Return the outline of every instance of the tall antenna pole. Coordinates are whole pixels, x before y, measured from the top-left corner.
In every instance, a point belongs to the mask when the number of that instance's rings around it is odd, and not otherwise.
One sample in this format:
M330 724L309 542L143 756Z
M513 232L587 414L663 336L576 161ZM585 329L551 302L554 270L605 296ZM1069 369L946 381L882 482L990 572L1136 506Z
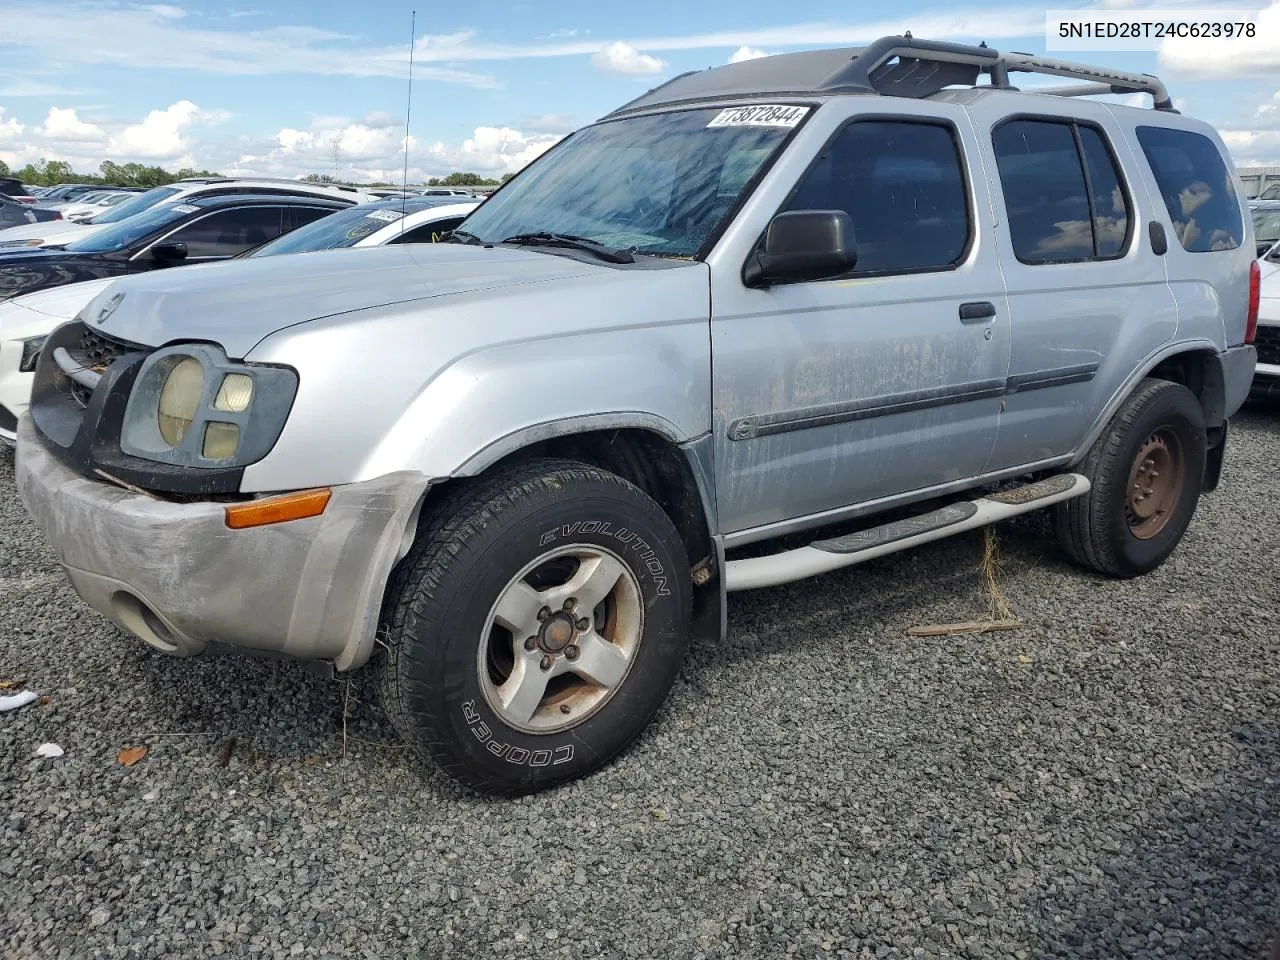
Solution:
M411 37L409 55L409 67L404 149L404 162L402 182L402 202L401 233L403 236L404 228L405 209L407 200L407 173L409 161L410 125L412 102L412 86L414 55L414 45L416 34L416 10L411 12Z

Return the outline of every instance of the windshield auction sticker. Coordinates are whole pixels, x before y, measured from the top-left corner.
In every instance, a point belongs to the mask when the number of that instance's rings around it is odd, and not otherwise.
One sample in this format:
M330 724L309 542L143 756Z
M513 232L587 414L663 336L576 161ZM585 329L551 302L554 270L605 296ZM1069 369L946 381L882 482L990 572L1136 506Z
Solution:
M772 127L793 128L806 116L810 108L801 106L771 105L753 105L723 110L707 124L707 128L732 127Z
M365 219L371 219L386 222L393 222L400 219L403 215L400 212L388 209L381 209L368 212L365 216Z

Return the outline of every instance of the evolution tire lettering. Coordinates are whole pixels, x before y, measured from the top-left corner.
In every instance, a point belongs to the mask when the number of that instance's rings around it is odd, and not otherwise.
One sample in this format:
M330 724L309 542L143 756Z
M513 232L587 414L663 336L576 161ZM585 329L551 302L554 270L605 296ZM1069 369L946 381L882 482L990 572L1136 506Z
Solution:
M598 521L579 521L569 524L564 524L547 531L540 537L539 546L544 547L560 539L568 539L576 535L594 534L612 538L622 544L628 545L652 576L657 589L657 596L670 596L667 576L661 563L652 547L634 532L625 527L614 529L610 523Z
M486 750L496 757L503 758L509 763L534 767L554 766L569 762L574 758L574 748L572 744L567 744L551 749L529 750L525 748L513 747L494 738L491 728L480 717L476 709L474 699L464 702L462 710L464 718L476 739L485 745Z

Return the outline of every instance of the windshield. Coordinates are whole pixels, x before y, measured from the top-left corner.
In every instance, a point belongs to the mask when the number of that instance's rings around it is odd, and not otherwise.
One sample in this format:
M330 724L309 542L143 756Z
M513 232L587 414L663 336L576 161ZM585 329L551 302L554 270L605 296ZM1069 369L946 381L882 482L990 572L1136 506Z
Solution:
M254 257L318 251L352 246L365 237L401 219L400 202L397 198L394 202L366 204L338 211L282 236L254 250L249 256ZM407 213L412 214L423 205L406 204Z
M1267 188L1257 199L1262 200L1280 200L1280 183Z
M168 186L154 188L143 193L132 196L128 201L119 204L109 211L98 216L92 221L95 225L115 223L122 221L150 208L163 201L174 196L180 192L179 188Z
M118 251L149 235L171 222L180 219L200 208L182 203L156 206L124 221L67 245L66 250L81 253L108 253Z
M486 243L497 243L521 234L548 233L584 237L601 244L644 254L690 258L695 257L742 195L747 184L809 112L809 107L773 107L699 109L609 121L584 129L561 143L470 215L461 232Z

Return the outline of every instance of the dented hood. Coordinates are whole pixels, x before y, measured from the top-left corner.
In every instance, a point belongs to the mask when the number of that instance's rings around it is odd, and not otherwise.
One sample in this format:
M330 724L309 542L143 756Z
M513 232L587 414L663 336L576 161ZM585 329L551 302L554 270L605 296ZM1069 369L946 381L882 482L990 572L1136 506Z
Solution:
M221 344L231 358L243 358L264 336L293 325L374 307L527 284L537 284L599 272L608 268L557 255L501 247L487 248L457 244L409 244L370 248L352 248L291 255L243 259L208 265L159 270L118 280L85 310L84 321L110 335L153 347L177 340L209 340Z

